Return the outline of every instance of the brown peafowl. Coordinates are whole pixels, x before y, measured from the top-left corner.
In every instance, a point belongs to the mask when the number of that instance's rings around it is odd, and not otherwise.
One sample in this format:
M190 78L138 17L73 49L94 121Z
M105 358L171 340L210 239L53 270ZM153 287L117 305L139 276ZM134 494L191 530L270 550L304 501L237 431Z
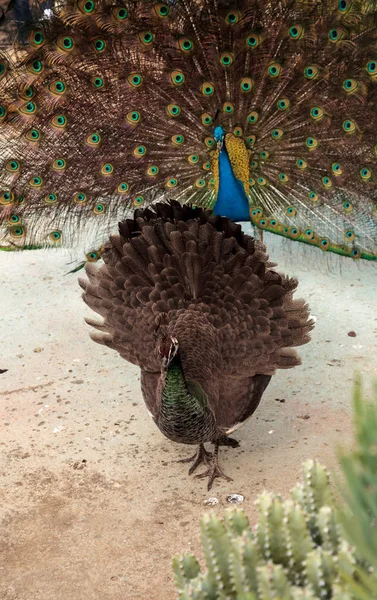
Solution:
M103 252L104 265L100 266L88 263L86 269L89 280L80 279L85 302L103 318L102 322L86 320L100 332L90 335L96 341L118 351L123 358L141 367L141 387L145 402L157 426L166 437L176 442L199 446L189 473L204 462L208 469L198 477L208 477L208 490L216 477L226 477L218 465L218 450L220 445L238 446L238 442L228 437L253 414L271 377L277 369L293 367L301 363L293 347L308 343L312 324L306 302L291 298L298 282L274 271L262 244L242 232L241 226L208 211L173 203L156 203L153 208L137 209L133 218L119 223L119 235L111 237ZM214 444L213 456L204 448L206 441Z
M87 260L98 260L98 249L120 217L125 218L128 209L170 198L208 208L233 220L251 221L256 227L321 249L354 258L377 260L377 21L377 4L367 0L122 0L59 0L48 20L37 2L33 7L34 20L26 44L0 56L0 197L3 243L25 248L53 244L69 246L80 228L98 232L98 247L90 247Z

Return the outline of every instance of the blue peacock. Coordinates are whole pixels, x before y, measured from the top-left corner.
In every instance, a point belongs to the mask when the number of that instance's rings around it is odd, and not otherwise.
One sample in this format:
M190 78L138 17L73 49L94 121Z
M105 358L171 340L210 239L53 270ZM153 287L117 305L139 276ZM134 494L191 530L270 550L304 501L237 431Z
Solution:
M89 261L97 261L102 243L117 221L134 208L171 198L205 208L237 221L250 221L259 229L354 259L377 260L377 88L376 5L366 0L188 0L173 1L131 0L115 4L109 0L64 0L56 5L53 16L47 21L37 3L34 7L28 42L0 55L0 199L2 247L27 248L48 245L70 246L77 230L87 226L101 241L86 254Z

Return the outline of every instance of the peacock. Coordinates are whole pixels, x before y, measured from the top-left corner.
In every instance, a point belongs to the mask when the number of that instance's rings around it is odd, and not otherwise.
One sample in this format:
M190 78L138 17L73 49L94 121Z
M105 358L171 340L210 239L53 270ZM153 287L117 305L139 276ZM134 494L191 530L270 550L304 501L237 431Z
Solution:
M341 256L377 260L377 4L372 0L119 0L56 0L52 10L45 12L38 3L32 5L33 18L27 40L0 54L0 196L2 248L35 248L47 245L73 245L79 232L83 233L87 261L97 261L109 232L134 209L172 198L183 204L188 203L236 221L250 221L255 227Z
M240 225L202 208L183 205L176 201L157 203L150 208L136 209L133 217L119 223L119 235L112 236L103 249L103 265L86 263L87 278L80 279L85 303L102 317L101 321L86 319L97 331L90 335L95 341L115 350L125 359L141 368L141 388L146 405L157 426L166 437L175 442L198 446L196 454L183 462L193 461L190 474L203 462L208 469L196 477L208 477L208 490L216 477L228 479L218 464L219 445L237 446L238 442L229 436L254 413L272 376L277 369L291 368L301 363L293 347L307 343L313 325L306 302L292 298L298 280L278 274L269 263L264 244L243 233ZM205 449L206 441L214 444L213 455Z

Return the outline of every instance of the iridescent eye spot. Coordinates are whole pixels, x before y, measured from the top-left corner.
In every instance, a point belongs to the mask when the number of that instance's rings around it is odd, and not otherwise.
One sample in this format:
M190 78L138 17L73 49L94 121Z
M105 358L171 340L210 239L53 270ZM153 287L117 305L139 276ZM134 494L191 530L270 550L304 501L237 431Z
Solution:
M167 108L167 112L170 117L178 117L181 113L181 109L179 105L175 104L169 104Z
M338 42L344 38L345 34L345 30L339 27L338 28L334 28L330 29L328 36L328 38L330 42L334 43Z
M143 82L143 78L140 74L136 73L132 73L134 74L130 74L127 79L129 84L133 87L136 88L140 87L141 86Z
M178 134L173 136L172 135L171 139L174 145L179 146L183 144L185 140L184 136L182 134Z
M250 112L247 117L248 123L253 124L254 124L258 121L259 117L259 112L255 110L251 112Z
M342 174L342 172L341 165L338 163L333 163L332 166L332 170L335 176L338 176Z
M45 197L44 199L46 203L51 204L55 203L57 201L57 197L56 194L52 193L51 193L46 196Z
M267 72L270 77L275 78L279 76L282 72L282 68L280 64L278 63L273 63L268 67Z
M4 116L5 118L7 112L6 108L2 105L0 105L0 119L4 119Z
M124 182L123 182L119 184L117 190L119 193L124 194L128 192L129 188L129 187L128 183Z
M210 96L214 94L215 89L213 84L209 82L204 82L206 83L203 83L200 89L202 94L205 96Z
M223 106L223 112L227 114L232 114L234 111L234 106L232 103L228 102L225 102Z
M106 47L106 43L105 41L101 39L97 39L94 43L95 50L98 52L102 52L104 51Z
M185 79L183 72L177 70L172 72L170 77L173 84L173 85L178 86L182 85L184 83Z
M267 160L269 158L270 154L268 151L261 151L260 154L260 158L263 160Z
M140 145L136 147L133 152L134 156L138 157L142 157L146 155L147 150L145 146L144 145Z
M10 215L8 222L10 225L21 224L21 219L18 215L14 214Z
M49 235L50 240L56 243L60 242L62 239L62 232L58 230L52 231Z
M282 129L274 129L271 134L271 135L274 140L278 140L281 139L284 133Z
M360 173L362 180L366 181L372 178L372 172L370 168L365 167L360 170Z
M330 242L328 238L321 238L319 241L319 247L323 250L328 250L330 246Z
M289 28L289 34L290 38L294 40L298 40L302 38L304 35L304 28L300 25L294 25Z
M343 204L343 208L345 211L346 212L351 212L353 210L353 206L351 202L347 201L346 200Z
M146 32L140 32L138 36L143 45L148 46L149 46L153 43L154 39L154 37L153 33L149 31L144 31Z
M188 156L188 162L191 164L197 164L199 161L199 156L196 154L192 154Z
M94 134L90 134L87 139L87 142L90 146L97 147L100 145L101 139L100 135L97 133L92 133Z
M73 197L73 201L78 204L84 204L86 200L86 194L82 192L77 192L79 193L75 193Z
M91 78L91 82L94 87L98 89L100 89L104 87L104 80L102 77L98 76Z
M354 133L357 129L356 124L354 121L347 119L349 120L345 120L342 125L343 129L346 133Z
M315 65L310 65L304 68L304 75L306 79L312 80L316 78L318 76L319 72L319 68Z
M215 146L215 142L214 138L210 137L206 137L204 141L204 143L206 146L206 147L210 149L214 147Z
M104 204L100 203L99 203L94 207L93 212L97 215L102 214L105 212L106 208Z
M184 53L190 53L194 48L194 44L191 39L187 38L181 38L178 42L178 48Z
M32 187L41 187L43 183L42 178L38 176L35 176L30 179L29 184Z
M286 111L290 106L290 102L289 99L285 98L281 98L283 99L278 100L277 104L277 108L282 111Z
M240 85L242 93L248 93L252 91L253 87L254 84L252 79L247 77L241 79Z
M178 180L175 178L169 178L166 183L166 187L170 189L175 188L178 184Z
M12 204L14 200L14 196L13 192L9 191L5 191L1 193L0 194L0 204L3 205L7 205Z
M6 164L6 169L10 172L16 172L20 170L20 163L16 160L9 160Z
M158 166L154 165L153 165L149 167L148 167L147 171L147 175L153 177L157 176L160 170Z
M102 165L101 170L101 174L105 176L109 176L113 174L114 168L112 164L110 163L106 163Z
M235 127L233 130L233 134L237 137L241 137L243 135L243 131L242 127Z
M309 194L309 199L314 202L318 201L319 197L318 196L314 191L310 191Z
M25 134L26 139L29 141L33 142L37 142L40 138L40 133L38 129L32 128Z
M310 115L313 120L317 121L323 118L324 114L325 114L322 108L320 107L312 107L310 111Z
M66 166L66 162L65 160L60 158L61 159L56 159L53 163L53 169L59 171L64 170Z
M262 177L258 177L257 181L258 185L263 186L267 185L267 181L266 178Z
M279 181L283 183L287 183L289 179L287 175L284 173L280 173L279 176Z
M315 138L311 136L309 136L306 140L305 144L306 144L307 149L310 151L315 150L318 146L318 140Z
M326 189L332 187L332 182L330 178L326 176L322 177L322 183Z
M138 195L134 197L133 204L136 206L142 205L144 202L144 196L140 195Z
M169 9L168 5L164 4L157 4L154 8L154 13L158 16L164 18L166 18L169 14Z
M301 159L297 159L296 162L296 166L300 169L305 169L307 166L307 162L305 160Z
M313 239L314 239L314 233L312 229L309 228L305 230L304 234L306 238L310 240Z
M205 183L206 183L204 179L200 178L195 181L195 185L197 188L201 188L205 187Z
M229 67L234 61L234 55L228 52L223 52L220 56L220 61L221 65L225 67Z
M249 148L250 146L250 148L254 146L256 142L256 137L255 135L251 135L246 138L246 141Z
M259 35L255 33L251 33L246 39L246 44L248 48L252 49L256 49L260 44L262 40L262 39Z
M15 227L11 227L10 229L10 233L13 238L19 238L24 236L25 234L25 228L21 226L17 226Z
M344 90L348 93L355 93L359 86L357 81L353 79L346 79L345 81L344 79L342 86Z
M65 116L63 115L55 115L51 120L52 125L56 128L61 129L65 127L67 123L67 120Z
M347 230L345 233L345 239L348 241L353 241L355 239L355 235L354 231L350 230Z
M140 123L141 119L141 115L139 111L131 111L126 115L126 119L129 124L134 126Z
M291 206L289 206L286 210L286 215L291 217L296 216L297 212L295 208Z
M207 126L211 125L212 121L213 121L212 116L207 113L203 113L205 114L202 114L201 118L203 125Z

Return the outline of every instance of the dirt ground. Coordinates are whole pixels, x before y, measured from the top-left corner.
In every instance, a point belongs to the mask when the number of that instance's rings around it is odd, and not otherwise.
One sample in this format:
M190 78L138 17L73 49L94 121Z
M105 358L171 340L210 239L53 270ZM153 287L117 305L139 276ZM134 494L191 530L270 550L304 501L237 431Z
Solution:
M245 495L244 508L254 523L256 495L265 488L286 494L299 478L301 461L314 456L335 470L338 444L348 447L352 440L351 389L354 370L360 370L370 384L377 352L376 269L374 264L361 267L351 261L343 262L343 273L337 267L329 272L328 258L314 250L310 259L315 268L308 267L306 257L298 262L288 255L279 241L267 238L271 258L300 279L300 296L307 298L317 320L311 343L300 350L304 366L275 375L256 414L236 435L242 446L238 449L221 449L221 463L226 473L233 477L233 483L217 480L209 494L205 482L187 476L187 466L174 461L189 455L192 449L169 442L161 435L146 412L140 392L138 369L121 360L115 353L91 342L83 317L90 313L81 298L76 275L67 275L69 255L62 251L50 252L0 253L0 369L8 369L0 375L1 452L0 457L0 599L7 600L173 600L176 596L171 567L171 555L190 549L199 554L199 518L207 508L203 502L212 495L220 500L215 510L221 515L227 506L226 495L235 492ZM346 335L353 330L357 337Z

